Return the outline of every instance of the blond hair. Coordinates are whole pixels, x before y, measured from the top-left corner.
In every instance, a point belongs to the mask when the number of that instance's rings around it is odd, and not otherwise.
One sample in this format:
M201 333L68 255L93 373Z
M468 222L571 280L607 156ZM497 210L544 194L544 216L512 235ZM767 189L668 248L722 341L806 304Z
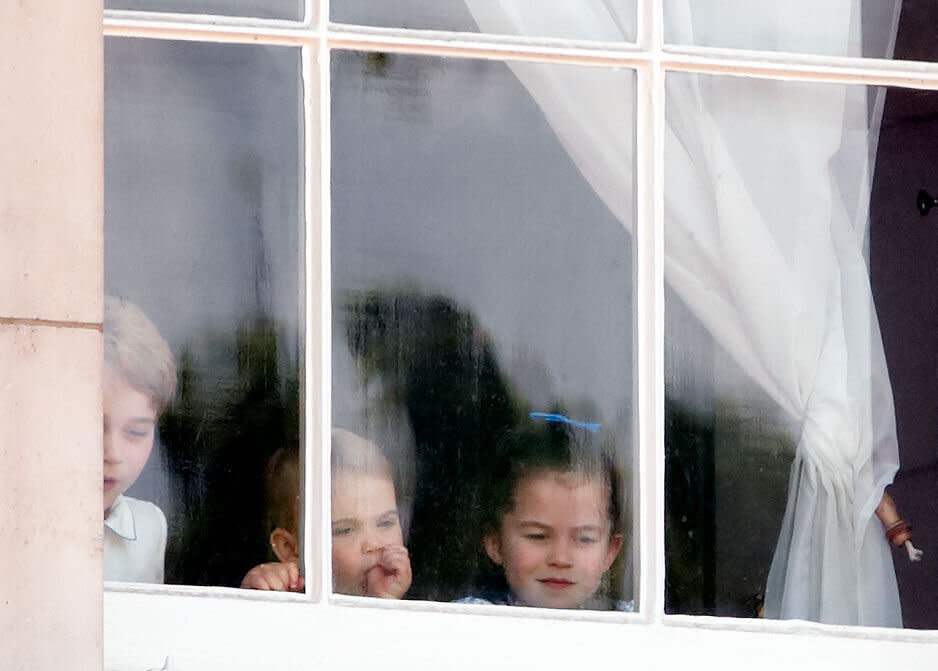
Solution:
M299 450L296 446L289 448L279 448L269 459L265 473L265 486L268 510L268 521L271 529L280 527L295 534L298 528L300 499L299 484ZM332 429L331 455L331 471L334 476L337 471L349 471L388 478L393 481L393 473L390 463L375 443L345 429L336 428Z
M333 474L340 470L344 470L386 477L393 480L393 473L389 462L380 449L375 443L347 430L335 427L332 431L331 468Z
M103 342L104 365L122 377L132 387L149 398L158 415L162 413L174 397L177 383L175 360L169 347L155 326L139 308L128 300L111 296L104 296Z

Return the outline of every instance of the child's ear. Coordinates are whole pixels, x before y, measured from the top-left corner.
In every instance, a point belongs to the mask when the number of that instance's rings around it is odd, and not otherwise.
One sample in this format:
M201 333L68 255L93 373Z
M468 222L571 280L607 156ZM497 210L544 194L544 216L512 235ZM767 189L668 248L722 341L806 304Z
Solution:
M294 534L282 528L278 527L271 533L270 540L272 548L279 561L284 562L295 562L299 560L297 539Z
M493 533L488 535L484 536L483 543L486 553L491 560L497 565L502 566L502 557L499 537Z
M623 544L623 538L622 534L613 534L610 539L609 545L607 549L607 553L605 559L605 567L604 571L609 569L616 558Z

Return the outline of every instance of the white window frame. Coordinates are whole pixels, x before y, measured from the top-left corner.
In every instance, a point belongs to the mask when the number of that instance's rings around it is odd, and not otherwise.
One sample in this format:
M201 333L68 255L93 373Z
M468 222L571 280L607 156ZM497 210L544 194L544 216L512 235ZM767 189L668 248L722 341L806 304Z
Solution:
M938 63L915 63L690 47L666 47L663 41L662 0L638 0L638 43L631 45L330 25L329 0L307 0L306 21L296 22L115 11L105 12L104 36L295 46L302 50L305 113L306 337L304 404L306 507L305 524L306 595L280 594L221 588L107 584L104 596L105 668L158 669L169 659L168 669L355 668L380 664L386 669L508 667L523 663L532 668L586 667L598 663L613 667L759 669L814 668L827 659L844 668L871 669L898 664L926 669L938 659L938 632L832 626L800 621L771 621L664 614L664 353L663 207L664 81L667 72L690 72L816 82L849 83L938 89ZM330 115L330 53L341 48L464 58L523 60L634 69L637 79L635 275L635 386L639 484L637 542L639 567L638 613L571 612L440 603L386 601L329 594L331 575L328 547L330 474L325 438L331 422Z

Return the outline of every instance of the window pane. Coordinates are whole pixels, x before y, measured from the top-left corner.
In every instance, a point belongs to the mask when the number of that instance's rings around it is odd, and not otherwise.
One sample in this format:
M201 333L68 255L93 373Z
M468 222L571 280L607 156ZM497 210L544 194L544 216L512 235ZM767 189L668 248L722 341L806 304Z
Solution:
M301 298L302 201L300 56L297 49L112 38L106 41L105 198L105 292L132 301L146 314L168 343L177 366L177 395L159 421L156 444L138 480L127 491L129 496L158 504L168 522L166 582L237 586L250 567L270 557L269 529L265 511L264 472L269 456L280 447L295 448L298 438L298 377L302 359ZM143 354L114 368L136 388L136 369L148 370L152 357ZM114 337L135 346L134 333Z
M577 0L573 1L517 0L388 0L381 2L366 0L334 0L331 4L331 19L336 22L378 26L491 33L495 34L609 41L635 41L635 0Z
M147 11L238 16L249 16L258 18L275 19L303 20L304 0L105 0L105 9Z
M799 0L771 0L755 3L738 0L665 0L665 41L674 44L841 56L936 60L938 51L932 32L923 29L938 20L938 10L931 3L905 2L901 0L837 0L821 3Z
M665 207L666 306L666 476L667 608L668 612L812 619L830 623L930 627L938 625L932 606L938 590L933 552L913 564L914 546L932 548L938 515L929 486L938 472L934 449L935 399L933 317L933 231L916 209L917 191L928 184L938 139L934 94L927 92L675 74L668 77ZM904 546L905 530L899 519L916 526L913 547Z
M333 423L379 445L393 473L414 578L405 598L447 600L474 596L494 601L553 606L624 607L633 597L633 450L631 257L634 76L629 71L341 52L333 54ZM564 510L577 508L568 498L578 491L591 502L595 552L614 550L619 541L606 523L621 517L623 546L613 567L577 559L578 588L556 583L553 602L526 589L520 556L503 557L500 569L489 550L489 538L508 544L506 519L520 511L536 483L546 488L541 507L524 508L532 520L550 526L536 542L588 542L570 532L570 519L554 519ZM597 118L569 112L597 92L607 97L612 123L602 141L616 170L604 171L605 184L584 177L597 163L578 165L574 139ZM362 485L347 466L350 435L333 436L333 514L352 518L346 499ZM339 554L347 529L334 528L333 570L337 592L358 592ZM581 451L578 465L558 461L531 472L528 449ZM534 476L570 471L588 475L558 490ZM598 475L601 452L612 454L615 477ZM623 482L619 496L598 483ZM531 413L561 413L573 423L551 418ZM596 191L614 186L605 204ZM387 482L388 464L376 470Z

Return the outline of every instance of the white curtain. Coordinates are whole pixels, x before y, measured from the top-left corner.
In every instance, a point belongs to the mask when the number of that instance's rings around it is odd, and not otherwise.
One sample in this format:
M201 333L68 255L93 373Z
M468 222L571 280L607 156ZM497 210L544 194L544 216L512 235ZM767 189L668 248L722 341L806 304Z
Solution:
M766 589L765 616L847 624L901 626L898 592L889 548L873 510L898 467L893 406L864 254L873 154L880 107L865 88L672 73L668 75L665 162L665 279L726 351L801 426L784 519ZM571 68L516 63L510 67L535 99L562 143L597 194L629 229L632 221L632 160L625 145L623 129L634 128L633 105L607 77L595 78ZM517 0L464 0L483 31L527 35L563 32L573 38L620 40L631 32L631 16L612 0L554 0L548 5ZM827 0L821 17L816 3L776 2L740 4L735 11L754 15L742 28L775 48L803 48L808 24L826 53L854 54L863 39L858 0ZM725 23L686 0L666 2L668 39L693 44L697 32L712 35Z

